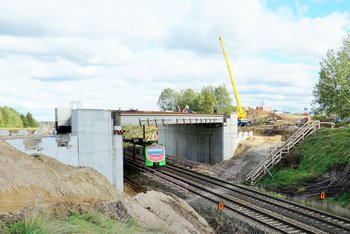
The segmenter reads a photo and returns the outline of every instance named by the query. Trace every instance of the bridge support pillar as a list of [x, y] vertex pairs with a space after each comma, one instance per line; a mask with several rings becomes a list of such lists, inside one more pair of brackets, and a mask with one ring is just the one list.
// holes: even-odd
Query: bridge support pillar
[[111, 111], [105, 110], [78, 109], [72, 111], [72, 135], [78, 137], [78, 166], [89, 166], [105, 176], [114, 187], [120, 191], [123, 191], [123, 143], [121, 135], [113, 134], [113, 121], [111, 115]]
[[114, 187], [118, 190], [123, 192], [124, 188], [123, 173], [123, 142], [122, 135], [114, 134], [113, 137], [113, 141], [112, 162], [112, 183]]

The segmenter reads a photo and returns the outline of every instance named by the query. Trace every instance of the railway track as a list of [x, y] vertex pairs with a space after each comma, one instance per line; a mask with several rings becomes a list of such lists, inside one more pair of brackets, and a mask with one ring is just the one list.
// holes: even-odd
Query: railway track
[[170, 176], [179, 180], [186, 181], [190, 184], [190, 182], [197, 183], [220, 192], [220, 194], [224, 194], [233, 198], [238, 202], [244, 204], [249, 204], [263, 212], [272, 214], [276, 216], [281, 216], [285, 220], [293, 221], [297, 224], [307, 229], [307, 231], [318, 233], [350, 233], [350, 220], [336, 216], [314, 209], [310, 208], [282, 199], [276, 198], [266, 194], [259, 192], [247, 187], [229, 182], [224, 180], [206, 175], [174, 165], [168, 165], [162, 172], [166, 175]]
[[248, 202], [242, 200], [235, 197], [207, 184], [203, 181], [199, 182], [195, 182], [194, 180], [180, 176], [169, 169], [170, 166], [160, 171], [155, 170], [151, 168], [143, 167], [138, 163], [132, 160], [125, 158], [125, 164], [137, 168], [142, 168], [142, 170], [155, 175], [168, 182], [169, 182], [190, 192], [206, 199], [216, 204], [220, 202], [224, 202], [225, 209], [232, 211], [250, 219], [269, 228], [275, 232], [288, 233], [327, 233], [325, 232], [313, 227], [286, 217], [283, 215], [267, 210], [256, 205], [253, 205]]

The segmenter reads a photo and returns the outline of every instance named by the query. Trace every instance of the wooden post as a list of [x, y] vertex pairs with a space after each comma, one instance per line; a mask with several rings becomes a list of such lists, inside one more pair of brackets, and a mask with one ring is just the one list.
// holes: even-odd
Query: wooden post
[[143, 139], [146, 139], [145, 126], [144, 124], [143, 127]]

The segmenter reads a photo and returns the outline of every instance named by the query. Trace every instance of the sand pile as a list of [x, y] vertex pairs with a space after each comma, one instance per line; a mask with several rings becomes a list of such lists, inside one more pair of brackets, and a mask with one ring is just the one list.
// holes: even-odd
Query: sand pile
[[39, 204], [51, 202], [66, 201], [80, 201], [107, 200], [115, 197], [117, 193], [104, 176], [90, 168], [81, 168], [65, 165], [51, 158], [42, 155], [30, 156], [14, 149], [2, 140], [0, 140], [0, 211], [14, 210], [28, 205]]
[[280, 134], [275, 136], [252, 136], [241, 142], [238, 146], [233, 157], [230, 159], [217, 164], [208, 169], [218, 176], [231, 180], [236, 180], [242, 183], [245, 179], [245, 176], [267, 156], [272, 148], [280, 146], [282, 143]]

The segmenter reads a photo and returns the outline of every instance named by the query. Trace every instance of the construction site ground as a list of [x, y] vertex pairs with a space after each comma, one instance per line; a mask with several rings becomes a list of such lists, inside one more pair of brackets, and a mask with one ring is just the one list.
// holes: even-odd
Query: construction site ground
[[208, 166], [207, 170], [218, 176], [218, 177], [236, 181], [243, 183], [247, 174], [258, 164], [263, 160], [273, 147], [279, 147], [282, 143], [281, 138], [283, 137], [280, 135], [276, 135], [274, 136], [252, 136], [240, 143], [234, 155], [231, 159], [221, 162], [213, 166]]

